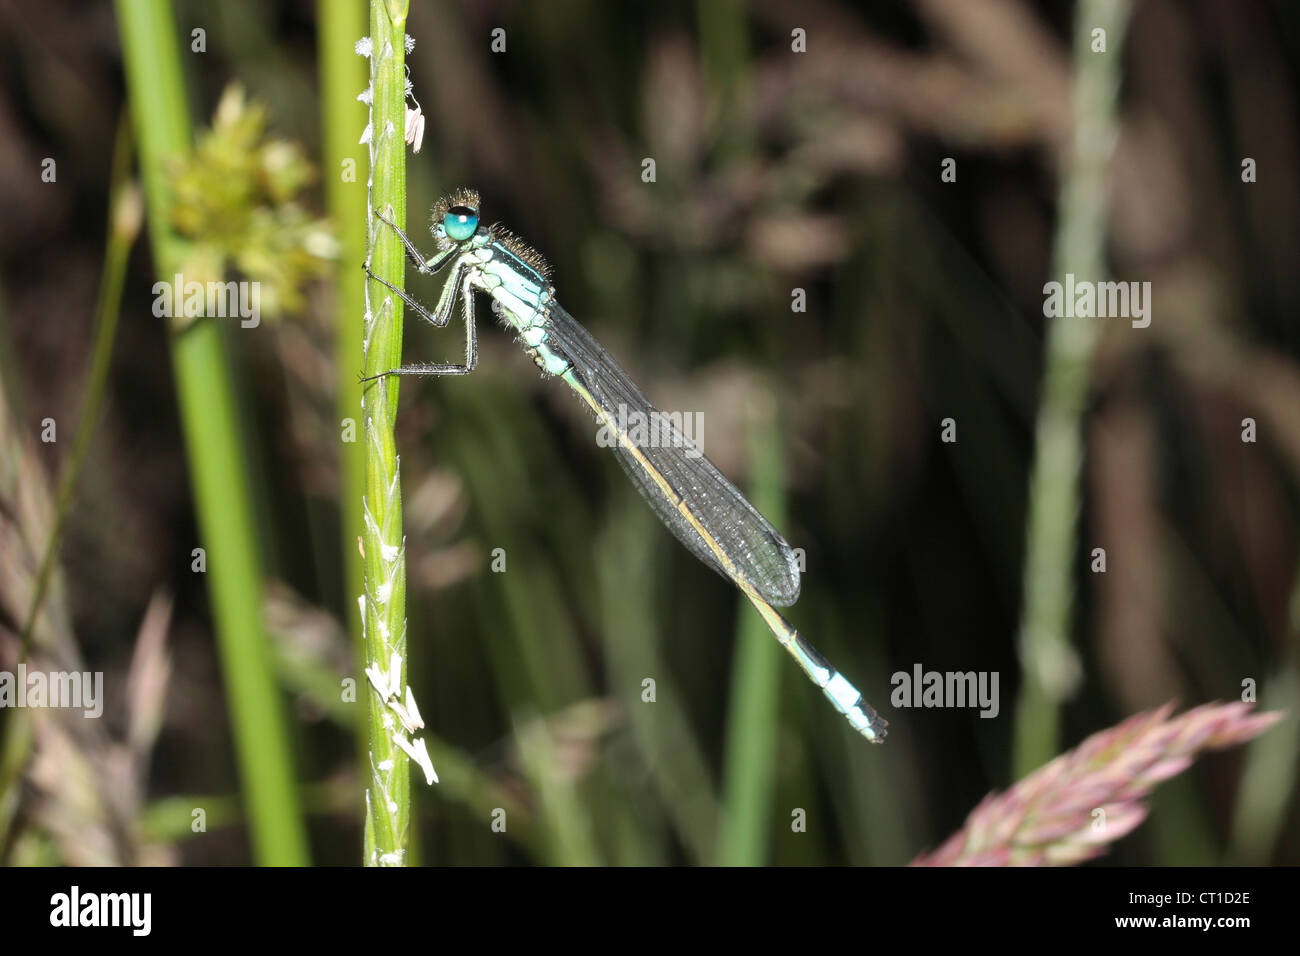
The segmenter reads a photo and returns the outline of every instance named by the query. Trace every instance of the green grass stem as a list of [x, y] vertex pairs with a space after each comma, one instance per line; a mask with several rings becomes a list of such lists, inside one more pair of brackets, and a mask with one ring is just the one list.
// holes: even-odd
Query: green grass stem
[[[394, 432], [400, 377], [391, 376], [369, 383], [363, 390], [363, 432], [365, 437], [364, 558], [364, 633], [367, 666], [388, 672], [395, 654], [399, 658], [399, 687], [406, 688], [406, 580], [400, 475]], [[370, 7], [370, 76], [371, 104], [367, 225], [367, 262], [374, 273], [398, 288], [404, 288], [405, 253], [398, 237], [369, 212], [377, 209], [400, 226], [406, 221], [404, 118], [405, 114], [405, 23], [409, 4], [403, 0], [372, 0]], [[408, 861], [410, 817], [409, 762], [393, 738], [391, 712], [376, 693], [368, 692], [369, 758], [364, 857], [366, 865], [405, 865]], [[365, 318], [365, 374], [370, 375], [401, 365], [403, 302], [376, 280], [367, 283]]]
[[[358, 127], [365, 123], [366, 110], [356, 97], [368, 81], [365, 61], [355, 55], [354, 44], [366, 31], [365, 5], [341, 0], [321, 4], [318, 54], [322, 132], [323, 172], [327, 208], [339, 239], [340, 255], [334, 274], [335, 349], [337, 380], [336, 414], [339, 421], [340, 528], [344, 594], [364, 593], [364, 564], [357, 543], [365, 531], [361, 510], [356, 505], [365, 490], [365, 462], [360, 423], [361, 389], [356, 373], [365, 365], [361, 338], [355, 334], [357, 318], [365, 314], [364, 273], [356, 267], [365, 255], [366, 223], [365, 188], [366, 148], [358, 143]], [[364, 670], [365, 652], [361, 617], [350, 607], [345, 609], [357, 661], [356, 676]], [[362, 767], [368, 755], [366, 708], [356, 708], [355, 724]]]
[[[1063, 317], [1051, 318], [1047, 331], [1045, 366], [1037, 421], [1035, 455], [1031, 469], [1023, 580], [1023, 604], [1019, 651], [1024, 678], [1015, 716], [1014, 777], [1021, 778], [1049, 760], [1060, 748], [1060, 708], [1078, 683], [1080, 666], [1070, 638], [1072, 620], [1083, 453], [1082, 419], [1091, 378], [1091, 364], [1100, 328], [1098, 318]], [[1118, 133], [1116, 113], [1122, 69], [1123, 40], [1129, 11], [1128, 0], [1081, 0], [1074, 22], [1072, 147], [1062, 175], [1051, 277], [1063, 283], [1068, 272], [1098, 283], [1106, 277], [1105, 249], [1109, 200], [1107, 173]], [[1105, 30], [1106, 52], [1093, 52], [1094, 31]]]
[[[172, 360], [192, 485], [220, 658], [256, 862], [265, 865], [300, 865], [308, 861], [307, 841], [294, 781], [292, 752], [261, 616], [263, 580], [234, 387], [220, 320], [201, 318], [171, 330]], [[193, 145], [174, 16], [168, 0], [120, 0], [116, 3], [130, 106], [144, 181], [148, 222], [156, 274], [167, 280], [186, 269], [190, 247], [173, 229], [170, 213], [172, 199], [166, 173], [168, 161], [187, 155]]]
[[[721, 824], [717, 863], [731, 866], [751, 866], [764, 864], [769, 852], [775, 781], [783, 650], [745, 598], [738, 599], [738, 622], [734, 666], [728, 706], [727, 739], [723, 772]], [[780, 432], [774, 414], [754, 415], [749, 424], [748, 442], [752, 479], [750, 501], [779, 528], [786, 524]]]

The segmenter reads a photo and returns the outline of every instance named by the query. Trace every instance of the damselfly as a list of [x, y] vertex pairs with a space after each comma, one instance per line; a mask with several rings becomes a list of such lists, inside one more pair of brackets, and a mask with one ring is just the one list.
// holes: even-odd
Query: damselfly
[[[800, 573], [793, 549], [730, 481], [659, 413], [607, 352], [556, 300], [546, 260], [501, 226], [481, 226], [479, 195], [462, 188], [434, 205], [431, 229], [439, 251], [427, 260], [394, 221], [375, 209], [375, 216], [396, 232], [419, 272], [433, 275], [450, 266], [448, 277], [433, 311], [366, 268], [367, 274], [399, 296], [410, 308], [437, 327], [447, 327], [458, 301], [462, 307], [466, 331], [464, 364], [411, 364], [369, 376], [365, 381], [396, 375], [433, 376], [469, 374], [477, 363], [474, 292], [482, 291], [494, 299], [494, 309], [544, 373], [564, 380], [616, 440], [615, 448], [621, 465], [652, 509], [680, 541], [702, 561], [735, 584], [758, 611], [779, 642], [857, 731], [874, 743], [883, 740], [886, 724], [853, 686], [809, 644], [775, 608], [794, 604], [800, 592]], [[655, 442], [635, 440], [624, 424], [635, 416], [662, 422]]]

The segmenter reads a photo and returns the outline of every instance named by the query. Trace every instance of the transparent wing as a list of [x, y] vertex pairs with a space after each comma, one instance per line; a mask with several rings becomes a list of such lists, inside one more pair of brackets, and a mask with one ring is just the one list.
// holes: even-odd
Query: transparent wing
[[[550, 332], [546, 346], [572, 363], [575, 376], [615, 421], [629, 421], [635, 412], [656, 423], [653, 442], [637, 445], [640, 451], [677, 494], [732, 561], [738, 571], [773, 606], [788, 606], [797, 600], [800, 589], [799, 572], [794, 553], [786, 541], [729, 480], [685, 438], [675, 424], [661, 416], [623, 370], [588, 331], [555, 302], [549, 310]], [[687, 548], [721, 575], [729, 576], [709, 545], [664, 495], [643, 462], [619, 445], [614, 446], [621, 466], [659, 518]]]

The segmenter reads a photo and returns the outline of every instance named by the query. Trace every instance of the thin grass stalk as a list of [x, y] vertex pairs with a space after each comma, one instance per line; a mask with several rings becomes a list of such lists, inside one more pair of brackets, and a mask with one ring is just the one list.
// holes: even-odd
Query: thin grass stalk
[[[775, 799], [777, 741], [783, 650], [745, 598], [738, 601], [738, 624], [734, 668], [728, 704], [727, 734], [722, 787], [722, 815], [717, 864], [732, 866], [754, 866], [764, 864], [769, 852], [772, 807]], [[775, 414], [754, 414], [749, 424], [749, 456], [753, 478], [751, 499], [758, 510], [780, 527], [786, 522], [780, 436]]]
[[[366, 6], [354, 0], [335, 0], [321, 4], [318, 54], [326, 204], [339, 239], [340, 254], [334, 276], [336, 329], [337, 413], [341, 439], [349, 421], [356, 423], [361, 407], [361, 388], [356, 375], [366, 362], [361, 339], [355, 335], [355, 318], [365, 311], [364, 273], [355, 266], [365, 254], [366, 212], [359, 195], [363, 189], [361, 151], [355, 130], [364, 107], [356, 99], [367, 80], [364, 62], [354, 54], [354, 43], [366, 31]], [[364, 592], [364, 564], [357, 544], [364, 532], [361, 510], [355, 507], [365, 489], [365, 460], [360, 428], [354, 424], [348, 432], [354, 440], [340, 442], [339, 492], [343, 593], [353, 595]], [[361, 617], [349, 614], [350, 629], [357, 665], [355, 674], [363, 673], [365, 656]], [[358, 745], [363, 767], [368, 753], [366, 710], [355, 708]], [[345, 181], [344, 172], [346, 162], [351, 161], [351, 176]]]
[[[1035, 458], [1031, 469], [1023, 580], [1023, 605], [1019, 647], [1023, 678], [1015, 722], [1014, 764], [1017, 777], [1048, 760], [1059, 748], [1060, 707], [1078, 683], [1080, 665], [1070, 641], [1083, 451], [1082, 418], [1088, 392], [1091, 365], [1100, 328], [1097, 318], [1061, 317], [1053, 318], [1048, 326], [1041, 402], [1037, 419]], [[1121, 74], [1123, 39], [1129, 13], [1128, 0], [1080, 0], [1074, 23], [1073, 145], [1062, 178], [1052, 269], [1054, 279], [1063, 283], [1068, 272], [1099, 282], [1105, 278], [1105, 247], [1108, 204], [1107, 171], [1118, 134], [1116, 110]], [[1093, 30], [1105, 29], [1106, 53], [1092, 52]]]
[[1276, 733], [1255, 741], [1247, 752], [1240, 790], [1234, 808], [1229, 864], [1258, 866], [1269, 865], [1278, 849], [1293, 801], [1297, 776], [1297, 755], [1300, 751], [1300, 678], [1294, 669], [1288, 669], [1273, 680], [1261, 696], [1261, 705], [1285, 713], [1286, 717]]
[[[61, 470], [52, 519], [20, 636], [19, 660], [30, 660], [32, 639], [56, 565], [63, 526], [99, 416], [119, 320], [127, 261], [139, 232], [142, 216], [140, 192], [130, 181], [132, 156], [129, 119], [123, 112], [115, 141], [109, 192], [109, 214], [105, 258], [95, 309], [95, 340], [92, 350], [91, 368], [73, 436], [72, 449]], [[26, 711], [13, 709], [4, 727], [4, 741], [0, 746], [0, 849], [6, 844], [13, 810], [17, 805], [16, 781], [27, 762], [33, 741]]]
[[[748, 102], [750, 95], [751, 73], [751, 56], [748, 32], [750, 12], [744, 0], [697, 0], [695, 9], [702, 70], [709, 95], [719, 117], [733, 116], [739, 104]], [[749, 155], [752, 146], [742, 123], [723, 122], [719, 131], [720, 136], [710, 151], [720, 160], [739, 160]]]
[[1284, 712], [1286, 716], [1276, 732], [1254, 742], [1247, 751], [1240, 789], [1234, 808], [1230, 862], [1237, 865], [1267, 865], [1278, 847], [1290, 810], [1300, 764], [1300, 570], [1293, 579], [1289, 606], [1287, 639], [1283, 647], [1280, 671], [1265, 684], [1261, 696], [1261, 706]]
[[129, 181], [132, 157], [129, 117], [124, 113], [120, 119], [115, 140], [110, 183], [109, 220], [105, 259], [95, 310], [95, 339], [92, 349], [91, 370], [82, 400], [70, 453], [60, 475], [55, 504], [54, 522], [37, 575], [35, 589], [21, 632], [21, 658], [25, 660], [30, 649], [32, 631], [46, 593], [62, 537], [63, 528], [98, 419], [110, 367], [120, 313], [127, 261], [139, 232], [142, 216], [138, 189]]
[[[390, 674], [399, 697], [404, 697], [406, 678], [405, 560], [399, 466], [394, 433], [400, 378], [389, 376], [369, 383], [362, 393], [365, 448], [365, 496], [362, 503], [365, 586], [362, 599], [367, 668]], [[405, 166], [405, 24], [409, 3], [404, 0], [371, 0], [369, 47], [371, 110], [367, 136], [370, 164], [367, 195], [367, 263], [375, 274], [398, 288], [404, 288], [404, 250], [397, 236], [370, 212], [375, 209], [402, 227], [406, 219]], [[409, 763], [396, 741], [392, 711], [377, 693], [369, 693], [369, 757], [364, 859], [366, 865], [406, 865], [409, 856], [410, 794]], [[365, 373], [371, 375], [401, 365], [402, 301], [376, 280], [366, 282], [364, 322]]]
[[[12, 381], [12, 371], [0, 385], [0, 615], [10, 621], [18, 619], [31, 604], [41, 544], [50, 538], [53, 525], [53, 494], [46, 475], [37, 458], [32, 437], [20, 424], [17, 410], [9, 403], [10, 390], [2, 386]], [[0, 866], [9, 864], [19, 835], [18, 814], [26, 795], [23, 779], [36, 741], [36, 721], [59, 714], [58, 709], [7, 708], [3, 725], [3, 738], [0, 742]], [[57, 567], [53, 574], [49, 598], [42, 605], [33, 628], [33, 644], [38, 654], [59, 662], [60, 669], [74, 670], [79, 660]], [[20, 644], [11, 642], [8, 628], [0, 625], [0, 669], [15, 669], [19, 660]]]
[[[666, 673], [669, 669], [659, 648], [661, 608], [655, 600], [653, 553], [662, 529], [638, 495], [623, 488], [622, 504], [595, 546], [595, 573], [600, 599], [600, 627], [611, 686], [626, 689], [628, 719], [654, 787], [689, 856], [699, 863], [709, 863], [717, 853], [719, 807], [709, 769], [678, 695], [662, 694], [651, 704], [640, 699], [644, 676]], [[628, 580], [647, 582], [645, 587], [627, 588]], [[616, 478], [626, 483], [621, 471]]]
[[[262, 865], [301, 865], [308, 861], [306, 834], [294, 782], [291, 748], [262, 620], [262, 572], [233, 383], [226, 348], [217, 320], [203, 318], [173, 324], [171, 347], [182, 429], [184, 434], [222, 670], [255, 858]], [[155, 270], [166, 281], [185, 270], [191, 246], [173, 230], [166, 163], [189, 153], [192, 143], [174, 16], [168, 0], [116, 0], [131, 114], [134, 120]]]
[[[775, 792], [775, 753], [782, 662], [780, 647], [743, 597], [738, 604], [733, 672], [728, 700], [725, 752], [721, 786], [720, 829], [712, 852], [717, 863], [724, 865], [760, 865], [768, 855], [770, 814]], [[698, 0], [696, 12], [703, 77], [709, 97], [719, 116], [725, 117], [749, 96], [750, 62], [747, 8], [738, 0]], [[754, 483], [750, 500], [780, 528], [784, 518], [780, 443], [771, 406], [749, 421], [748, 451]], [[738, 125], [724, 122], [712, 151], [716, 156], [731, 160], [748, 155], [751, 145]]]
[[561, 756], [558, 744], [545, 718], [527, 714], [516, 723], [514, 735], [519, 744], [523, 774], [536, 795], [537, 819], [545, 849], [547, 866], [600, 866], [605, 864], [595, 832], [596, 813], [580, 792], [573, 774], [569, 773]]
[[[434, 752], [440, 772], [440, 782], [450, 794], [456, 794], [476, 817], [487, 819], [499, 808], [505, 811], [509, 824], [505, 834], [520, 850], [539, 862], [544, 859], [533, 811], [509, 787], [486, 777], [467, 760], [449, 750]], [[243, 813], [238, 799], [222, 794], [184, 794], [151, 801], [134, 821], [140, 842], [176, 845], [204, 836], [194, 832], [192, 811], [195, 806], [205, 807], [208, 832], [243, 824]], [[355, 800], [355, 788], [349, 776], [337, 776], [321, 781], [305, 783], [300, 789], [304, 810], [313, 817], [338, 818], [350, 812]]]
[[[321, 648], [343, 640], [342, 625], [329, 613], [306, 602], [284, 587], [275, 587], [268, 603], [267, 617], [279, 680], [286, 690], [345, 730], [355, 728], [361, 708], [338, 692], [346, 672], [304, 645], [303, 634], [317, 632]], [[424, 729], [419, 739], [424, 741], [432, 764], [438, 768], [439, 796], [449, 805], [460, 804], [477, 819], [490, 819], [497, 807], [505, 810], [510, 822], [504, 835], [525, 850], [539, 854], [542, 850], [533, 821], [533, 809], [513, 790], [509, 782], [496, 779], [450, 745]], [[309, 813], [319, 812], [312, 803], [312, 787], [305, 784], [302, 789], [304, 805]], [[354, 785], [349, 791], [357, 802], [365, 802]], [[368, 745], [363, 732], [357, 739], [363, 747], [363, 758]]]

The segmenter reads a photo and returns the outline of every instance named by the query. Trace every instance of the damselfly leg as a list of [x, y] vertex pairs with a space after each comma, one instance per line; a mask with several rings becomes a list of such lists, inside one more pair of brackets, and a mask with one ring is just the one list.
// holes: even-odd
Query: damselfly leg
[[428, 260], [424, 260], [419, 250], [407, 234], [389, 218], [385, 216], [377, 210], [372, 210], [376, 218], [387, 225], [402, 241], [409, 257], [418, 270], [423, 274], [432, 275], [439, 271], [453, 258], [457, 251], [454, 247], [440, 252]]
[[[399, 297], [414, 312], [437, 327], [444, 327], [450, 322], [458, 299], [462, 302], [462, 308], [466, 331], [465, 360], [463, 364], [441, 363], [413, 363], [360, 378], [362, 383], [393, 375], [434, 376], [470, 374], [476, 368], [477, 360], [476, 325], [473, 293], [467, 274], [467, 265], [462, 261], [456, 261], [432, 312], [415, 298], [373, 272], [367, 263], [362, 264], [368, 277], [382, 284]], [[375, 210], [375, 215], [399, 236], [405, 245], [408, 255], [422, 274], [435, 274], [447, 264], [455, 250], [440, 253], [426, 261], [420, 255], [410, 238], [390, 220]]]

